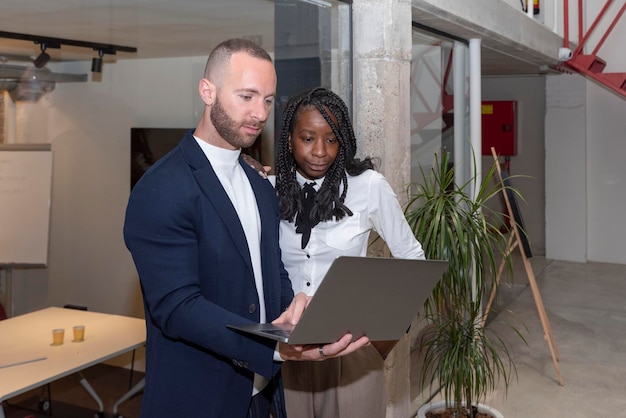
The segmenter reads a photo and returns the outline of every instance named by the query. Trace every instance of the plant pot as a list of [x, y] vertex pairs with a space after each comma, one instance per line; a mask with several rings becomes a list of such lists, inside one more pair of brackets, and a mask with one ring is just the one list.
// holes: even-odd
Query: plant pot
[[[417, 418], [426, 418], [426, 413], [432, 411], [443, 410], [445, 407], [445, 401], [438, 401], [425, 404], [421, 407], [419, 409], [417, 413]], [[503, 414], [498, 411], [490, 406], [478, 403], [480, 404], [477, 404], [478, 412], [489, 414], [496, 418], [504, 418]]]

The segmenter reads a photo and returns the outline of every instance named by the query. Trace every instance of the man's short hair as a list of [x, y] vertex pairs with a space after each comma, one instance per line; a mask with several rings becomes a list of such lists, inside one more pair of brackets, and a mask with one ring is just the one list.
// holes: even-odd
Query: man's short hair
[[259, 45], [254, 42], [247, 39], [239, 38], [234, 38], [222, 42], [213, 49], [208, 58], [204, 73], [204, 77], [216, 84], [221, 83], [222, 72], [233, 54], [239, 52], [243, 52], [253, 57], [271, 62], [273, 61], [267, 51]]

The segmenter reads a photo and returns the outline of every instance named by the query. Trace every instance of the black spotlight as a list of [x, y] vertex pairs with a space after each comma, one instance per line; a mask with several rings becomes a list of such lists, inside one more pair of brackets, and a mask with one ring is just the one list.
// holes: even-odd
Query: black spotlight
[[36, 68], [41, 68], [43, 67], [49, 62], [50, 58], [49, 54], [45, 52], [47, 46], [43, 43], [41, 43], [41, 53], [34, 59], [33, 63]]
[[104, 54], [102, 50], [98, 50], [98, 55], [100, 56], [92, 58], [92, 62], [91, 71], [97, 73], [101, 73], [102, 71], [103, 56]]

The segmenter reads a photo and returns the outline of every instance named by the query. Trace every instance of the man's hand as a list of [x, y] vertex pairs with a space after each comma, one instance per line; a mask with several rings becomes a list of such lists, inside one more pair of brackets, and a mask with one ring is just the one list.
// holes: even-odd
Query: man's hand
[[352, 338], [352, 334], [345, 334], [340, 340], [334, 343], [323, 345], [291, 345], [280, 342], [278, 346], [278, 350], [281, 358], [286, 361], [288, 360], [297, 361], [322, 361], [331, 358], [340, 357], [349, 354], [370, 343], [369, 339], [364, 336], [351, 343]]
[[[369, 339], [364, 336], [351, 343], [352, 334], [346, 334], [340, 339], [334, 343], [323, 345], [291, 345], [281, 342], [277, 345], [280, 356], [283, 360], [312, 361], [321, 361], [330, 358], [343, 356], [349, 354], [366, 345], [370, 344]], [[312, 298], [301, 292], [296, 295], [287, 309], [276, 319], [272, 322], [273, 324], [286, 323], [296, 325]]]
[[276, 324], [283, 324], [285, 323], [295, 325], [297, 324], [307, 306], [311, 299], [311, 297], [301, 292], [296, 294], [288, 308], [277, 318], [271, 323]]

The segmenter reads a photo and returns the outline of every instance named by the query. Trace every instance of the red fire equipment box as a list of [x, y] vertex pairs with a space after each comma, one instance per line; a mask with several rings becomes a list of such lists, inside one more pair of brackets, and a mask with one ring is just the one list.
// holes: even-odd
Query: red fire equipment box
[[513, 156], [517, 154], [517, 101], [482, 101], [482, 155], [487, 156], [491, 155], [491, 147], [495, 148], [497, 154], [501, 156]]

